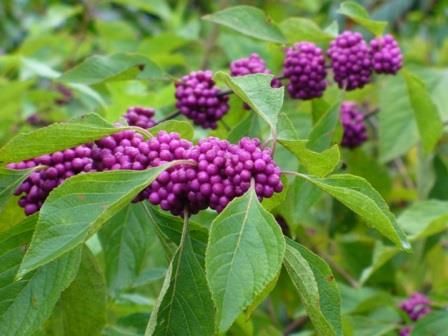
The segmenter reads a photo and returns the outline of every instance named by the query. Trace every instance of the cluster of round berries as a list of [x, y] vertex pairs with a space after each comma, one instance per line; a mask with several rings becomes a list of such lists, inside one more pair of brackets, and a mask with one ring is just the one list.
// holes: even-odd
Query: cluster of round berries
[[180, 113], [191, 119], [194, 123], [203, 127], [215, 129], [219, 120], [227, 113], [229, 108], [228, 101], [228, 96], [224, 94], [216, 85], [212, 77], [213, 75], [211, 71], [195, 71], [183, 77], [175, 83], [175, 88], [176, 106]]
[[43, 156], [30, 160], [7, 165], [12, 169], [23, 169], [43, 165], [42, 169], [32, 173], [16, 190], [17, 195], [24, 194], [18, 204], [23, 207], [27, 216], [39, 210], [51, 190], [73, 175], [84, 172], [126, 169], [142, 170], [175, 160], [190, 160], [190, 164], [179, 164], [161, 173], [154, 182], [138, 195], [135, 201], [147, 199], [153, 204], [176, 215], [181, 215], [186, 208], [190, 214], [209, 207], [219, 212], [234, 198], [242, 195], [248, 190], [252, 180], [259, 199], [268, 198], [283, 188], [280, 178], [280, 170], [273, 160], [270, 149], [263, 149], [258, 139], [243, 138], [238, 144], [231, 144], [227, 141], [212, 137], [203, 139], [196, 145], [181, 138], [179, 134], [162, 131], [148, 140], [131, 130], [117, 133], [90, 144]]
[[[409, 298], [405, 300], [400, 304], [400, 308], [407, 314], [412, 321], [417, 321], [431, 312], [430, 302], [429, 298], [425, 295], [421, 293], [415, 292], [417, 293], [412, 294]], [[408, 336], [411, 334], [412, 328], [409, 326], [404, 326], [400, 331], [400, 336]]]
[[26, 215], [30, 215], [38, 211], [50, 192], [59, 185], [66, 179], [82, 172], [90, 172], [95, 170], [94, 163], [91, 154], [92, 154], [91, 145], [81, 145], [74, 148], [56, 152], [48, 155], [43, 155], [30, 160], [9, 164], [7, 168], [14, 169], [22, 169], [31, 168], [42, 165], [42, 169], [38, 169], [31, 173], [27, 179], [19, 185], [15, 192], [16, 195], [24, 194], [19, 200], [19, 205], [23, 208]]
[[135, 107], [131, 107], [127, 109], [127, 112], [123, 115], [129, 126], [137, 126], [146, 129], [153, 127], [157, 123], [154, 119], [155, 114], [155, 110], [151, 108], [137, 106]]
[[367, 139], [367, 129], [364, 120], [364, 115], [358, 105], [354, 102], [349, 101], [345, 101], [341, 104], [340, 111], [340, 118], [343, 129], [343, 137], [341, 142], [341, 146], [352, 149], [358, 147], [364, 143]]

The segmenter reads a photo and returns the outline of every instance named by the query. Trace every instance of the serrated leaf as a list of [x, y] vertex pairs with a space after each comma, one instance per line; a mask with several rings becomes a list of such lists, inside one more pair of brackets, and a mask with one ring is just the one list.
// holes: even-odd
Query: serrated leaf
[[284, 264], [286, 269], [295, 287], [316, 330], [318, 335], [327, 336], [331, 336], [342, 335], [340, 296], [336, 282], [331, 270], [324, 260], [293, 240], [286, 238], [287, 243]]
[[50, 315], [62, 291], [67, 288], [76, 275], [81, 257], [81, 250], [77, 249], [48, 264], [19, 281], [14, 280], [15, 274], [18, 269], [25, 250], [25, 245], [29, 243], [36, 220], [36, 216], [31, 216], [10, 230], [0, 235], [0, 330], [1, 336], [33, 335], [43, 324]]
[[434, 103], [428, 91], [426, 86], [420, 78], [406, 70], [403, 72], [407, 87], [409, 98], [415, 118], [424, 149], [428, 152], [432, 150], [442, 136], [443, 130], [443, 124], [436, 105]]
[[339, 6], [338, 13], [342, 14], [350, 18], [357, 23], [364, 27], [377, 36], [383, 34], [384, 30], [388, 23], [384, 21], [377, 21], [369, 18], [369, 14], [365, 8], [357, 3], [353, 1], [345, 1]]
[[330, 148], [318, 153], [307, 148], [308, 140], [286, 140], [280, 139], [279, 142], [294, 155], [310, 174], [315, 175], [319, 177], [323, 177], [331, 173], [337, 166], [340, 160], [340, 153], [338, 145], [334, 145]]
[[184, 121], [173, 120], [169, 120], [167, 121], [161, 122], [161, 123], [149, 129], [150, 130], [151, 134], [155, 134], [160, 131], [162, 130], [168, 132], [175, 132], [179, 133], [181, 137], [185, 139], [192, 140], [194, 136], [194, 129], [191, 124], [191, 123]]
[[33, 270], [46, 264], [83, 243], [93, 234], [110, 218], [130, 202], [164, 170], [181, 162], [174, 161], [168, 164], [142, 171], [131, 171], [127, 170], [82, 174], [74, 176], [52, 191], [40, 211], [35, 233], [30, 246], [22, 262], [18, 275], [20, 277]]
[[314, 184], [334, 197], [358, 215], [370, 226], [374, 228], [401, 248], [406, 250], [410, 249], [410, 245], [404, 233], [398, 225], [394, 216], [390, 211], [388, 205], [377, 191], [364, 179], [355, 175], [345, 174], [335, 174], [325, 178], [317, 178], [301, 174], [299, 175]]
[[187, 230], [183, 232], [181, 242], [167, 272], [156, 306], [151, 314], [145, 336], [160, 335], [185, 335], [189, 336], [204, 335], [214, 335], [215, 331], [215, 310], [207, 284], [204, 270], [198, 260], [195, 253]]
[[103, 328], [106, 322], [106, 288], [104, 278], [100, 268], [95, 258], [86, 246], [82, 253], [82, 257], [77, 275], [68, 288], [63, 291], [59, 300], [57, 303], [50, 321], [51, 330], [54, 335], [63, 336], [85, 336], [100, 335]]
[[5, 206], [10, 198], [13, 194], [16, 189], [27, 177], [32, 171], [32, 169], [19, 170], [15, 170], [0, 168], [0, 211], [2, 211]]
[[153, 248], [153, 244], [155, 240], [154, 233], [154, 229], [149, 225], [147, 216], [143, 204], [130, 204], [124, 208], [109, 220], [103, 227], [98, 234], [104, 253], [106, 278], [110, 289], [117, 291], [133, 287], [143, 274], [148, 259]]
[[146, 57], [142, 55], [127, 53], [119, 53], [106, 56], [95, 55], [88, 58], [81, 63], [61, 75], [57, 80], [67, 83], [73, 83], [91, 85], [98, 85], [109, 81], [130, 80], [130, 79], [153, 80], [167, 79], [167, 77], [159, 67]]
[[283, 33], [286, 37], [289, 43], [293, 43], [303, 41], [308, 41], [318, 43], [327, 43], [331, 41], [334, 37], [333, 35], [323, 30], [313, 21], [305, 18], [293, 17], [287, 19], [280, 23], [280, 28]]
[[115, 127], [96, 114], [92, 113], [73, 119], [66, 123], [56, 123], [46, 127], [37, 129], [30, 132], [21, 133], [14, 137], [0, 149], [0, 161], [9, 162], [15, 162], [36, 157], [40, 155], [50, 153], [90, 142], [111, 134], [118, 132], [123, 129]]
[[255, 7], [243, 5], [228, 8], [203, 17], [203, 19], [212, 22], [225, 26], [246, 35], [263, 40], [278, 43], [285, 43], [286, 41], [280, 30], [272, 23], [271, 19], [267, 17], [263, 11]]
[[232, 77], [228, 74], [224, 72], [219, 72], [215, 74], [215, 79], [219, 81], [223, 81], [230, 89], [246, 103], [263, 119], [268, 123], [274, 133], [276, 130], [280, 111], [283, 104], [284, 92], [284, 88], [272, 88], [270, 84], [273, 78], [273, 75], [260, 74], [256, 74], [244, 76]]
[[217, 310], [217, 316], [218, 332], [224, 332], [228, 330], [242, 312], [249, 307], [279, 273], [285, 250], [285, 242], [279, 226], [272, 215], [263, 208], [259, 202], [255, 192], [252, 187], [245, 195], [235, 199], [216, 217], [211, 226], [206, 254], [206, 273], [208, 282]]
[[415, 240], [424, 238], [443, 231], [448, 227], [448, 202], [439, 200], [427, 200], [425, 201], [417, 202], [409, 207], [401, 213], [397, 220], [399, 225], [406, 233], [410, 235], [410, 240]]

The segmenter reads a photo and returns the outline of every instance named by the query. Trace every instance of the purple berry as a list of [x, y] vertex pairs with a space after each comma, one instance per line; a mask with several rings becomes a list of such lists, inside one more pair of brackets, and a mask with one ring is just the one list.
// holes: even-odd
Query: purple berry
[[345, 31], [334, 40], [331, 42], [328, 54], [331, 60], [331, 64], [335, 80], [340, 88], [349, 91], [363, 87], [371, 81], [372, 65], [370, 55], [369, 46], [364, 40], [361, 34], [357, 32], [353, 32]]
[[427, 296], [423, 294], [416, 292], [407, 299], [400, 304], [400, 308], [407, 313], [411, 320], [416, 321], [420, 319], [426, 315], [431, 312], [430, 302]]
[[74, 148], [63, 151], [59, 151], [48, 155], [43, 155], [30, 160], [9, 164], [8, 167], [12, 169], [19, 169], [30, 168], [41, 165], [46, 167], [38, 171], [32, 172], [28, 178], [22, 183], [18, 187], [15, 192], [16, 195], [22, 195], [18, 203], [23, 208], [26, 215], [30, 215], [40, 210], [41, 206], [52, 190], [62, 183], [66, 179], [80, 173], [94, 171], [93, 160], [90, 156], [91, 152], [91, 145], [81, 145]]
[[124, 117], [130, 126], [136, 126], [147, 129], [153, 127], [156, 123], [154, 119], [155, 110], [151, 108], [141, 107], [129, 107]]
[[217, 123], [227, 112], [229, 108], [227, 96], [221, 95], [221, 91], [215, 84], [213, 80], [211, 71], [195, 71], [183, 77], [175, 83], [176, 89], [176, 106], [183, 115], [192, 120], [196, 124], [206, 128], [211, 128], [213, 129], [217, 127]]
[[[249, 57], [238, 59], [231, 62], [230, 66], [230, 70], [231, 76], [244, 76], [250, 74], [255, 74], [259, 73], [266, 74], [272, 74], [272, 72], [267, 68], [264, 60], [256, 53], [252, 53]], [[282, 86], [281, 82], [278, 78], [274, 78], [271, 82], [271, 87], [278, 88]]]
[[371, 49], [370, 54], [371, 54], [373, 70], [379, 74], [396, 74], [400, 70], [402, 66], [403, 58], [400, 48], [397, 42], [392, 35], [389, 34], [382, 37], [374, 38], [376, 39], [371, 40], [370, 45]]
[[340, 118], [343, 129], [343, 136], [341, 146], [348, 148], [353, 149], [363, 144], [367, 139], [367, 130], [364, 121], [364, 116], [359, 107], [355, 102], [346, 101], [341, 104], [340, 113]]
[[410, 326], [406, 326], [400, 329], [399, 336], [410, 336], [411, 334], [412, 328]]
[[287, 49], [284, 64], [284, 76], [289, 79], [289, 83], [287, 87], [289, 93], [292, 98], [306, 100], [321, 97], [326, 88], [326, 72], [324, 55], [322, 50], [314, 44], [309, 42], [300, 42]]

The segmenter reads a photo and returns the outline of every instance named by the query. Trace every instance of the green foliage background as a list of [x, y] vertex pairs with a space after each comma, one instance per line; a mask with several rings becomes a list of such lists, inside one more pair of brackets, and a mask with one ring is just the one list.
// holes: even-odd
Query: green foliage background
[[[77, 176], [52, 193], [41, 215], [25, 219], [11, 192], [26, 175], [0, 171], [0, 335], [208, 335], [217, 330], [228, 335], [396, 335], [401, 327], [411, 323], [398, 308], [399, 302], [416, 290], [429, 294], [435, 312], [417, 323], [412, 335], [443, 335], [448, 325], [448, 151], [446, 131], [448, 120], [448, 0], [355, 1], [367, 10], [369, 18], [359, 14], [351, 2], [318, 0], [290, 1], [119, 0], [97, 1], [5, 0], [0, 3], [0, 145], [0, 162], [16, 161], [96, 139], [117, 131], [113, 126], [129, 106], [150, 106], [156, 108], [158, 120], [175, 111], [173, 80], [193, 70], [207, 67], [217, 72], [218, 85], [232, 89], [231, 110], [217, 129], [211, 132], [191, 127], [183, 118], [163, 126], [196, 140], [208, 134], [235, 141], [246, 135], [267, 139], [273, 129], [280, 138], [275, 158], [283, 170], [298, 172], [301, 176], [286, 176], [287, 190], [260, 205], [249, 192], [218, 216], [210, 210], [192, 218], [185, 233], [182, 222], [146, 204], [125, 205], [156, 176], [159, 170]], [[385, 30], [397, 37], [405, 57], [405, 69], [396, 76], [375, 76], [373, 83], [360, 90], [344, 94], [332, 84], [323, 98], [308, 102], [282, 99], [280, 92], [261, 88], [270, 78], [232, 79], [227, 74], [229, 62], [257, 51], [275, 73], [280, 75], [285, 44], [307, 39], [326, 47], [337, 31], [359, 30], [369, 39]], [[338, 104], [343, 100], [354, 100], [379, 113], [369, 120], [370, 141], [354, 151], [339, 150]], [[82, 226], [61, 229], [65, 219], [77, 218], [80, 212], [64, 208], [61, 197], [81, 189], [88, 199], [98, 191], [94, 184], [107, 181], [109, 187], [101, 195], [105, 211], [86, 202]], [[251, 239], [257, 234], [270, 238], [270, 244], [255, 247], [248, 244], [242, 252], [230, 245], [209, 244], [236, 232]], [[251, 275], [228, 272], [224, 282], [214, 276], [222, 272], [216, 256], [231, 253], [239, 271], [258, 262], [267, 267]], [[245, 225], [244, 218], [227, 218], [243, 208], [252, 220]], [[237, 5], [247, 5], [227, 15], [214, 12]], [[59, 241], [50, 246], [45, 239], [55, 236], [55, 228], [60, 228]], [[173, 298], [189, 298], [192, 306], [173, 302]], [[254, 112], [243, 110], [241, 99], [249, 103]], [[260, 85], [260, 91], [247, 93], [252, 86]], [[282, 237], [277, 222], [281, 222], [286, 241]], [[409, 239], [412, 251], [403, 251]]]

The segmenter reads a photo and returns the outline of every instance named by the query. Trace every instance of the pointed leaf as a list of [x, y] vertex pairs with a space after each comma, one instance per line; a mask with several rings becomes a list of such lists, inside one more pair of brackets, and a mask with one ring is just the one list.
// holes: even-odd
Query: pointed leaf
[[215, 327], [215, 310], [207, 284], [204, 270], [200, 264], [193, 249], [193, 246], [189, 237], [188, 232], [184, 232], [180, 245], [170, 265], [157, 302], [156, 306], [153, 311], [144, 336], [157, 335], [180, 335], [178, 336], [214, 335]]
[[40, 211], [38, 224], [30, 246], [22, 262], [18, 276], [22, 276], [30, 271], [55, 259], [83, 243], [102, 226], [102, 224], [129, 203], [165, 169], [182, 161], [174, 161], [168, 164], [142, 171], [111, 171], [98, 173], [80, 174], [69, 179], [52, 191]]
[[100, 335], [103, 328], [106, 322], [106, 288], [104, 278], [100, 268], [90, 250], [85, 247], [82, 253], [82, 257], [78, 273], [73, 281], [67, 289], [63, 291], [50, 320], [52, 329], [54, 335], [67, 336], [85, 336]]
[[263, 40], [278, 43], [285, 43], [286, 41], [279, 29], [272, 23], [271, 19], [267, 17], [263, 11], [255, 7], [242, 5], [228, 8], [203, 17], [204, 20], [220, 24], [246, 35]]
[[284, 263], [286, 269], [299, 295], [316, 330], [318, 335], [327, 336], [331, 336], [342, 335], [341, 318], [341, 307], [339, 290], [330, 268], [324, 260], [293, 240], [287, 238], [287, 242]]
[[369, 18], [369, 14], [366, 9], [357, 3], [353, 1], [346, 1], [341, 4], [339, 10], [338, 8], [338, 13], [342, 14], [350, 18], [354, 21], [367, 29], [377, 36], [383, 34], [385, 28], [388, 22], [382, 21], [377, 21]]
[[15, 226], [11, 230], [0, 235], [0, 334], [6, 336], [24, 335], [22, 336], [32, 335], [39, 329], [50, 315], [62, 291], [67, 288], [75, 277], [78, 270], [82, 250], [76, 249], [53, 262], [48, 264], [19, 281], [13, 280], [18, 269], [25, 250], [25, 245], [29, 243], [37, 216], [31, 216], [21, 223]]
[[286, 140], [280, 139], [279, 142], [294, 155], [310, 174], [320, 177], [324, 177], [333, 171], [339, 163], [340, 159], [340, 153], [338, 145], [334, 145], [330, 148], [321, 152], [321, 153], [313, 151], [307, 148], [308, 140]]
[[206, 271], [208, 283], [217, 309], [217, 317], [219, 332], [224, 332], [229, 329], [241, 313], [250, 306], [278, 274], [280, 270], [285, 248], [285, 242], [279, 226], [272, 215], [263, 208], [259, 202], [255, 192], [252, 187], [246, 194], [233, 200], [216, 218], [212, 223], [210, 231], [208, 247], [206, 253]]
[[68, 83], [73, 83], [91, 85], [104, 83], [108, 81], [126, 80], [133, 79], [166, 79], [166, 76], [159, 67], [143, 55], [124, 53], [119, 53], [107, 56], [103, 56], [95, 55], [88, 58], [78, 65], [64, 73], [58, 80]]
[[122, 129], [115, 127], [96, 114], [91, 113], [72, 120], [66, 123], [57, 123], [25, 133], [21, 133], [14, 137], [5, 145], [0, 150], [0, 161], [9, 162], [15, 162], [36, 157], [40, 155], [49, 153], [87, 143], [91, 141], [96, 140], [108, 135], [121, 131]]
[[426, 86], [421, 79], [408, 71], [403, 72], [407, 87], [409, 97], [423, 145], [424, 149], [428, 152], [432, 150], [442, 136], [443, 130], [443, 124], [436, 105], [434, 103], [430, 95]]
[[334, 197], [361, 217], [367, 224], [376, 229], [382, 234], [393, 242], [399, 247], [406, 250], [410, 249], [410, 245], [405, 235], [401, 229], [397, 224], [394, 215], [391, 213], [387, 204], [378, 192], [364, 179], [355, 175], [345, 174], [338, 174], [332, 175], [326, 178], [317, 178], [301, 174], [300, 176], [311, 182]]
[[229, 88], [255, 111], [262, 118], [267, 122], [274, 132], [276, 129], [280, 111], [283, 104], [284, 92], [284, 88], [272, 88], [270, 85], [273, 75], [257, 74], [244, 76], [232, 77], [228, 74], [223, 72], [219, 72], [215, 74], [216, 80], [223, 81]]

